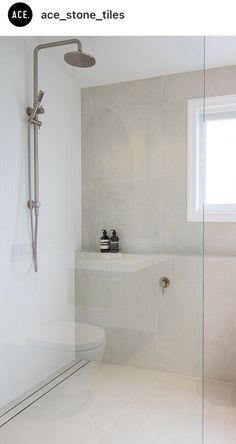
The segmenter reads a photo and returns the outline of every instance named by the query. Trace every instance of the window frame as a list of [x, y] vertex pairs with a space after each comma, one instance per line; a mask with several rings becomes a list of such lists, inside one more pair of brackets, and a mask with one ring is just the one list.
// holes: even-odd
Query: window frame
[[229, 95], [210, 97], [205, 98], [189, 99], [187, 105], [187, 116], [188, 122], [187, 126], [188, 136], [188, 160], [187, 164], [188, 172], [188, 179], [187, 220], [191, 222], [203, 222], [203, 220], [207, 222], [236, 222], [236, 204], [218, 204], [212, 205], [204, 203], [205, 189], [205, 121], [218, 118], [220, 119], [227, 118], [230, 114], [236, 117], [236, 94]]

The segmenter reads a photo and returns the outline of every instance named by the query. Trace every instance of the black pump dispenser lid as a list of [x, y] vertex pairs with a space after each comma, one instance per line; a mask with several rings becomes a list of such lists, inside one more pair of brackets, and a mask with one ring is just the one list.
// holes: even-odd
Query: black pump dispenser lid
[[101, 238], [102, 239], [109, 239], [107, 233], [106, 229], [102, 229], [103, 234]]
[[118, 241], [119, 239], [117, 236], [116, 231], [117, 230], [113, 229], [110, 231], [112, 232], [112, 236], [110, 240]]

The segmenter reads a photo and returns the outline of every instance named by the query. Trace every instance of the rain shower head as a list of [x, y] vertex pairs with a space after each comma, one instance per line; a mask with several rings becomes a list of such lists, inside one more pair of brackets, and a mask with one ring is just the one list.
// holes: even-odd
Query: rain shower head
[[96, 59], [92, 56], [86, 53], [79, 50], [75, 51], [72, 51], [65, 54], [64, 57], [65, 62], [73, 66], [77, 67], [86, 68], [94, 66], [96, 62]]

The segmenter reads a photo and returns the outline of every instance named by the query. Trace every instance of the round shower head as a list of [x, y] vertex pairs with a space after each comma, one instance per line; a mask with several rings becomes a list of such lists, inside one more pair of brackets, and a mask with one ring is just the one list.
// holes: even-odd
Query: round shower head
[[94, 65], [95, 65], [96, 61], [94, 57], [88, 54], [81, 51], [73, 51], [65, 54], [64, 57], [65, 62], [73, 66], [78, 67], [84, 68], [91, 67]]

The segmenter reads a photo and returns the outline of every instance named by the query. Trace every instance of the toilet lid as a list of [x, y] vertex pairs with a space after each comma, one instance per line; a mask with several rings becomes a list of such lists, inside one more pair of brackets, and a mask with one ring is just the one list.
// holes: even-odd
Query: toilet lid
[[[79, 351], [84, 351], [92, 349], [100, 346], [105, 344], [105, 332], [103, 328], [92, 325], [86, 324], [63, 321], [60, 322], [52, 323], [47, 326], [45, 326], [38, 331], [36, 331], [31, 339], [32, 342], [43, 347], [48, 347], [56, 350], [57, 349], [70, 352]], [[76, 338], [76, 345], [75, 342], [75, 336]]]
[[76, 351], [83, 351], [92, 349], [100, 346], [104, 344], [105, 342], [105, 331], [100, 327], [88, 324], [77, 323], [76, 326], [76, 339], [77, 337], [76, 346]]

